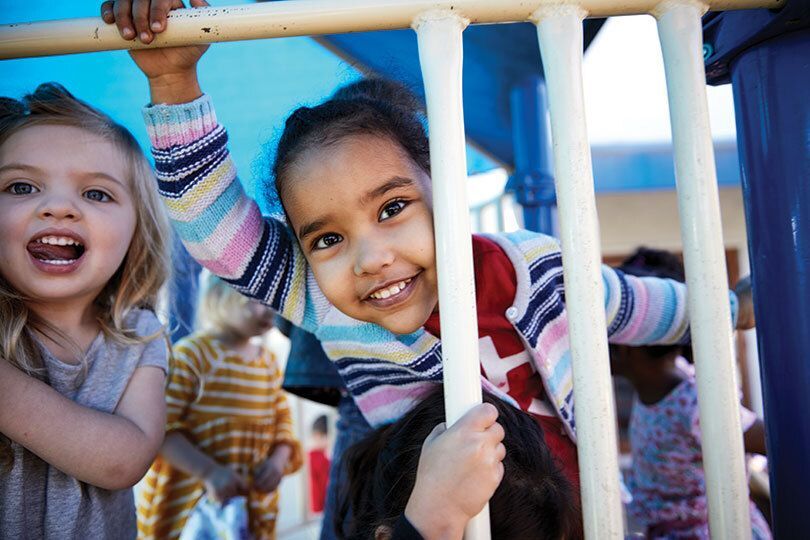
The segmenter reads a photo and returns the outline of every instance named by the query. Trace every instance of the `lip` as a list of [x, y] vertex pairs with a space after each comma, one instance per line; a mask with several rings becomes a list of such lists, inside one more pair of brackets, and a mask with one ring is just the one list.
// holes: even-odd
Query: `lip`
[[[412, 295], [415, 289], [417, 283], [422, 273], [420, 272], [410, 277], [395, 279], [380, 285], [375, 286], [366, 296], [363, 301], [368, 303], [378, 309], [385, 309], [397, 306], [407, 301]], [[369, 295], [376, 291], [404, 281], [410, 279], [410, 280], [400, 292], [387, 298], [381, 299], [373, 298]]]
[[88, 250], [87, 245], [83, 237], [74, 231], [62, 228], [48, 228], [34, 234], [26, 244], [33, 242], [40, 238], [47, 236], [60, 236], [68, 238], [80, 243], [84, 246], [84, 253], [71, 263], [59, 265], [48, 263], [36, 258], [26, 249], [26, 252], [33, 265], [39, 270], [44, 273], [52, 275], [62, 275], [71, 273], [77, 270], [82, 263]]
[[83, 237], [74, 231], [63, 228], [48, 228], [38, 232], [29, 239], [28, 242], [29, 243], [46, 236], [61, 236], [69, 238], [80, 243], [87, 249], [86, 243]]

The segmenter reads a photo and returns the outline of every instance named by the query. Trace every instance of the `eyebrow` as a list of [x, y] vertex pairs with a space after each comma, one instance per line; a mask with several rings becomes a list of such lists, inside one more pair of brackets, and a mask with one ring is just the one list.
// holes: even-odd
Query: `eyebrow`
[[360, 201], [361, 205], [367, 204], [395, 189], [405, 187], [409, 187], [415, 184], [414, 180], [408, 178], [395, 176], [390, 179], [381, 185], [369, 191], [361, 197]]
[[307, 236], [325, 227], [327, 223], [327, 219], [318, 219], [308, 223], [299, 228], [299, 239], [302, 240]]
[[27, 165], [16, 163], [10, 163], [0, 167], [0, 173], [7, 171], [20, 170], [26, 171], [37, 172], [41, 170], [37, 168], [29, 165]]
[[[41, 168], [29, 165], [17, 163], [10, 163], [0, 167], [0, 173], [8, 171], [15, 171], [42, 172]], [[82, 172], [80, 178], [98, 178], [105, 179], [120, 185], [123, 189], [128, 189], [126, 185], [116, 178], [106, 173], [98, 171]]]
[[81, 174], [81, 178], [98, 178], [105, 179], [119, 185], [122, 189], [128, 190], [129, 188], [125, 184], [125, 183], [115, 177], [105, 173], [98, 171], [93, 172], [89, 172]]

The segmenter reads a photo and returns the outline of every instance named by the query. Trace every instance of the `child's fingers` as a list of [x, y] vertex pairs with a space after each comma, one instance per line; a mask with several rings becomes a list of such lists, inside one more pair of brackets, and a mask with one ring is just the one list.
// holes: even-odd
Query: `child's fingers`
[[423, 443], [423, 447], [427, 446], [441, 434], [446, 431], [446, 423], [442, 422], [434, 427]]
[[505, 436], [505, 431], [502, 425], [496, 422], [495, 422], [486, 429], [486, 433], [495, 441], [502, 441]]
[[204, 7], [209, 7], [210, 4], [205, 0], [190, 0], [190, 3], [191, 7], [195, 8]]
[[246, 494], [249, 489], [248, 484], [244, 478], [240, 475], [236, 475], [236, 482], [237, 494]]
[[110, 24], [115, 23], [115, 17], [113, 11], [114, 2], [111, 0], [107, 0], [101, 4], [101, 16], [105, 23]]
[[504, 444], [499, 442], [495, 449], [495, 458], [496, 458], [498, 462], [502, 462], [505, 458], [506, 456], [506, 449]]
[[495, 423], [498, 416], [498, 412], [495, 406], [489, 403], [483, 403], [477, 405], [468, 411], [451, 429], [458, 426], [458, 429], [470, 429], [474, 431], [484, 431]]
[[118, 27], [120, 33], [124, 39], [129, 40], [133, 39], [136, 35], [132, 21], [131, 12], [131, 0], [118, 0], [113, 3], [113, 11], [115, 22]]
[[135, 29], [141, 42], [146, 43], [150, 43], [152, 40], [152, 35], [149, 23], [150, 3], [146, 0], [135, 0], [132, 7], [132, 17], [135, 27]]

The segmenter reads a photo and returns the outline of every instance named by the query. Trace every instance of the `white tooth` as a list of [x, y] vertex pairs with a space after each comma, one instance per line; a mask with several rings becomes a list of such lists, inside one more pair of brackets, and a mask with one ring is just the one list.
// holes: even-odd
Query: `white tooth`
[[399, 294], [400, 290], [398, 285], [393, 285], [388, 289], [391, 295]]
[[405, 288], [407, 282], [403, 281], [398, 284], [399, 289], [402, 290]]
[[383, 299], [386, 299], [391, 296], [391, 293], [387, 290], [382, 290], [384, 291], [380, 291], [380, 294]]
[[57, 243], [58, 245], [63, 246], [67, 245], [68, 241], [68, 239], [63, 237], [59, 237], [61, 238], [58, 238]]

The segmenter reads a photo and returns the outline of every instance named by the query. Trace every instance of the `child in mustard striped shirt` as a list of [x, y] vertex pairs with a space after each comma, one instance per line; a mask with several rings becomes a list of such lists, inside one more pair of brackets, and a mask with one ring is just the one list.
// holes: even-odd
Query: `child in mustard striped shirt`
[[204, 494], [218, 502], [239, 495], [247, 496], [251, 535], [258, 539], [274, 538], [278, 498], [277, 488], [283, 475], [296, 471], [302, 465], [301, 448], [293, 433], [289, 408], [281, 386], [282, 376], [272, 352], [252, 342], [252, 338], [262, 335], [272, 327], [273, 312], [258, 302], [249, 300], [216, 278], [210, 278], [200, 309], [205, 321], [204, 329], [176, 343], [166, 396], [167, 404], [167, 435], [160, 454], [147, 474], [138, 501], [138, 529], [140, 538], [175, 538], [179, 536], [191, 510]]

